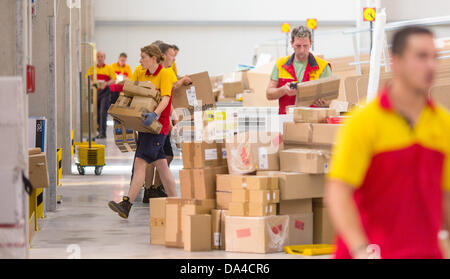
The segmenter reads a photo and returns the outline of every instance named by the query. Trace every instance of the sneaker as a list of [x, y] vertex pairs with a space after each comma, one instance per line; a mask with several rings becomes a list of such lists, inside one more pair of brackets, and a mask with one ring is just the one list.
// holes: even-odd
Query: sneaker
[[163, 185], [162, 184], [157, 187], [156, 188], [157, 194], [158, 192], [159, 197], [168, 197], [168, 196]]
[[113, 202], [115, 201], [110, 201], [108, 204], [111, 209], [112, 210], [118, 213], [119, 216], [125, 219], [127, 219], [132, 205], [129, 201], [129, 198], [125, 196], [124, 196], [122, 201], [119, 203]]

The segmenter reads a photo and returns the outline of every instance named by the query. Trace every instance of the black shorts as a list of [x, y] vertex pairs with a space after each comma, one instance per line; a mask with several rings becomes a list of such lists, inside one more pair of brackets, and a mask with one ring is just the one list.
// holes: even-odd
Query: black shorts
[[164, 146], [164, 151], [165, 155], [169, 157], [173, 157], [174, 156], [173, 153], [172, 147], [170, 139], [170, 132], [166, 137], [165, 143]]
[[150, 164], [160, 159], [167, 159], [164, 151], [164, 147], [165, 141], [167, 136], [162, 134], [156, 135], [158, 134], [144, 133], [139, 133], [136, 153], [136, 157], [145, 160], [149, 164]]

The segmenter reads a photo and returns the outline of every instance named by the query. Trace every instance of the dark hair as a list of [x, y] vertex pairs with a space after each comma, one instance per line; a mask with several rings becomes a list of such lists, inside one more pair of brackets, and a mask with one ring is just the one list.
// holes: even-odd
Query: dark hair
[[154, 57], [154, 55], [157, 59], [157, 63], [159, 64], [164, 61], [164, 57], [161, 51], [157, 46], [152, 44], [153, 45], [144, 46], [146, 47], [141, 48], [141, 52], [145, 53], [151, 57]]
[[153, 42], [152, 45], [155, 45], [159, 47], [160, 45], [164, 43], [164, 42], [160, 40], [157, 40]]
[[293, 29], [291, 33], [291, 41], [294, 42], [295, 40], [295, 38], [309, 38], [310, 41], [312, 41], [312, 35], [311, 30], [309, 27], [301, 25]]
[[177, 45], [173, 45], [173, 49], [176, 51], [179, 51], [179, 47]]
[[165, 54], [166, 54], [169, 49], [174, 49], [173, 46], [165, 43], [163, 43], [159, 45], [159, 47], [162, 53]]
[[418, 26], [410, 26], [403, 28], [396, 32], [393, 37], [392, 44], [392, 54], [401, 56], [404, 52], [407, 46], [407, 42], [409, 37], [415, 35], [428, 35], [434, 37], [434, 33], [430, 30], [424, 27]]
[[120, 53], [119, 57], [122, 57], [127, 58], [127, 54], [123, 52], [124, 53]]

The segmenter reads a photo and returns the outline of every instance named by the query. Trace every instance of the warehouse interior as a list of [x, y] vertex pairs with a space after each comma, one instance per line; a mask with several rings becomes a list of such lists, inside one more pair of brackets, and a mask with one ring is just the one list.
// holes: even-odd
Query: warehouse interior
[[[0, 58], [0, 127], [3, 131], [0, 168], [0, 258], [59, 259], [328, 259], [333, 257], [335, 233], [323, 199], [330, 152], [345, 114], [372, 97], [393, 78], [389, 51], [394, 33], [402, 27], [421, 24], [434, 32], [439, 64], [431, 94], [440, 105], [450, 111], [450, 2], [446, 0], [363, 0], [319, 1], [279, 0], [217, 1], [195, 0], [152, 1], [140, 0], [0, 0], [1, 37]], [[141, 112], [133, 121], [121, 102], [127, 99], [130, 111], [136, 111], [131, 100], [148, 97], [158, 90], [133, 79], [142, 61], [143, 48], [157, 41], [179, 48], [175, 61], [178, 80], [188, 77], [190, 82], [172, 90], [171, 103], [179, 120], [174, 124], [168, 137], [173, 159], [169, 166], [178, 197], [161, 196], [144, 203], [145, 187], [139, 191], [127, 218], [122, 218], [107, 205], [111, 201], [119, 203], [129, 191], [138, 147], [138, 136], [153, 127], [143, 126]], [[278, 58], [292, 55], [291, 30], [302, 25], [312, 30], [311, 54], [330, 64], [332, 74], [324, 79], [325, 87], [310, 81], [313, 92], [333, 93], [325, 110], [313, 121], [297, 121], [297, 108], [314, 105], [297, 97], [295, 106], [279, 115], [279, 101], [267, 99], [266, 91]], [[126, 75], [118, 73], [114, 85], [121, 85], [119, 100], [107, 104], [108, 116], [101, 116], [99, 93], [105, 89], [99, 79], [98, 54], [104, 54], [107, 68], [123, 56], [134, 74]], [[315, 150], [318, 145], [322, 151], [312, 152], [318, 161], [305, 167], [300, 161], [299, 148]], [[264, 132], [265, 141], [252, 141], [251, 131]], [[235, 162], [247, 148], [251, 153], [245, 162]], [[255, 194], [236, 188], [234, 184], [249, 185]], [[30, 172], [43, 170], [45, 176], [33, 180]], [[101, 137], [101, 117], [106, 117], [106, 134]], [[373, 10], [374, 21], [369, 21], [365, 13], [368, 8]], [[291, 247], [310, 246], [310, 254]], [[153, 110], [164, 98], [159, 94]], [[243, 141], [230, 141], [243, 136]]]

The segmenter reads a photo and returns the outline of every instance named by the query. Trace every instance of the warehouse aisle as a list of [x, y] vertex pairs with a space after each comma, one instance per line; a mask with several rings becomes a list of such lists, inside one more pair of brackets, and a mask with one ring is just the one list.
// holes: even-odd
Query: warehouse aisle
[[[30, 258], [72, 258], [78, 255], [82, 258], [219, 258], [299, 258], [299, 256], [287, 255], [283, 253], [263, 255], [257, 254], [245, 254], [227, 253], [223, 251], [201, 252], [193, 253], [185, 252], [181, 249], [171, 249], [160, 246], [149, 245], [149, 211], [148, 204], [142, 204], [142, 191], [133, 207], [129, 219], [122, 219], [108, 208], [107, 201], [112, 200], [119, 201], [128, 188], [133, 158], [133, 153], [121, 153], [114, 145], [113, 141], [111, 121], [108, 122], [108, 139], [106, 143], [107, 163], [101, 176], [95, 176], [92, 169], [86, 169], [86, 176], [73, 175], [64, 177], [62, 186], [57, 188], [58, 194], [62, 196], [62, 203], [58, 204], [56, 212], [48, 213], [46, 219], [41, 219], [39, 225], [40, 231], [35, 233], [30, 250]], [[177, 184], [177, 189], [179, 193], [179, 184], [178, 171], [183, 166], [179, 158], [173, 162], [172, 168]], [[72, 173], [76, 173], [75, 167]]]

